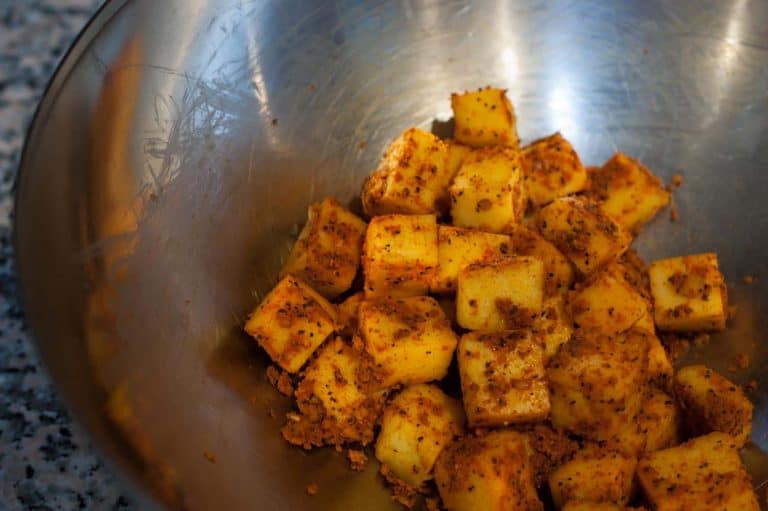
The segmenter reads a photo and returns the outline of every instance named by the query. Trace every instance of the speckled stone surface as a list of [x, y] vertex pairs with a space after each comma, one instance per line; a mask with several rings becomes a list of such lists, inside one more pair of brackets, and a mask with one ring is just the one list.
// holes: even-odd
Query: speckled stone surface
[[0, 0], [0, 510], [21, 510], [132, 509], [129, 500], [121, 494], [121, 488], [96, 454], [86, 435], [72, 422], [50, 383], [36, 354], [16, 296], [12, 241], [12, 190], [26, 129], [46, 84], [69, 45], [97, 8], [102, 0]]

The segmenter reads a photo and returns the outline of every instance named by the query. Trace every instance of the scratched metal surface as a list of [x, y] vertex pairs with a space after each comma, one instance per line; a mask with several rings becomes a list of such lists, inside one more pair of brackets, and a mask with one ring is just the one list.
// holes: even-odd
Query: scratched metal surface
[[[387, 141], [409, 125], [427, 126], [450, 117], [449, 92], [489, 84], [507, 87], [518, 111], [520, 136], [527, 141], [560, 129], [588, 163], [600, 163], [617, 148], [639, 157], [665, 179], [680, 172], [686, 181], [675, 197], [681, 222], [659, 218], [645, 231], [637, 247], [650, 258], [709, 250], [718, 252], [738, 311], [731, 329], [692, 356], [725, 371], [735, 353], [749, 352], [753, 365], [731, 377], [741, 382], [754, 378], [765, 389], [766, 269], [768, 121], [768, 4], [761, 1], [529, 2], [434, 2], [138, 0], [111, 2], [83, 34], [52, 83], [30, 135], [18, 184], [17, 245], [27, 312], [52, 375], [75, 413], [122, 472], [141, 487], [140, 469], [102, 417], [103, 387], [126, 385], [156, 453], [173, 465], [190, 509], [394, 509], [371, 466], [360, 475], [347, 470], [342, 456], [327, 449], [305, 454], [282, 443], [268, 409], [280, 412], [288, 405], [264, 383], [264, 356], [245, 341], [237, 329], [246, 313], [271, 286], [309, 202], [330, 194], [350, 202]], [[753, 449], [746, 455], [757, 484], [765, 480], [768, 467], [758, 450], [768, 448], [768, 405], [763, 391], [757, 390]], [[320, 492], [310, 499], [304, 491], [309, 482], [318, 482]], [[746, 273], [758, 277], [752, 287], [741, 283]]]

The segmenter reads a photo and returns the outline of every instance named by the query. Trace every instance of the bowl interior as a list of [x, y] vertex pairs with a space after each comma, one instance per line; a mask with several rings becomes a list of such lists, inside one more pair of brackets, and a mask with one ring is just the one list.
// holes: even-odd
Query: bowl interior
[[[239, 330], [245, 316], [271, 286], [312, 201], [331, 195], [353, 205], [365, 175], [374, 167], [386, 142], [411, 125], [440, 129], [450, 117], [449, 93], [490, 84], [507, 87], [517, 110], [519, 133], [525, 142], [560, 130], [588, 164], [600, 164], [618, 148], [640, 159], [666, 180], [678, 172], [686, 180], [673, 199], [681, 219], [671, 222], [667, 211], [646, 228], [635, 247], [648, 259], [707, 251], [718, 252], [736, 314], [729, 329], [689, 355], [741, 382], [756, 379], [754, 443], [746, 457], [758, 484], [768, 469], [759, 451], [768, 448], [768, 408], [764, 390], [768, 289], [764, 284], [768, 210], [763, 195], [768, 186], [768, 76], [766, 72], [768, 4], [745, 1], [609, 3], [601, 2], [420, 2], [165, 0], [110, 3], [84, 33], [54, 79], [30, 133], [18, 184], [17, 235], [20, 272], [28, 315], [52, 375], [78, 417], [125, 472], [143, 481], [141, 467], [104, 418], [105, 389], [126, 388], [153, 456], [165, 460], [190, 509], [397, 509], [377, 478], [375, 463], [359, 474], [348, 470], [343, 455], [327, 448], [307, 454], [284, 444], [278, 432], [289, 403], [265, 382], [266, 357]], [[750, 367], [733, 372], [733, 359], [740, 352], [750, 356]], [[304, 488], [315, 481], [319, 494], [309, 498]], [[742, 282], [745, 274], [758, 277], [752, 286]]]

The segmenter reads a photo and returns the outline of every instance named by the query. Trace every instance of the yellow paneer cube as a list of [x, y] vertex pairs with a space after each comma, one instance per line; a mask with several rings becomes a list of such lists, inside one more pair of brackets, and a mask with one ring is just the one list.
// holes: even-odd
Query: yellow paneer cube
[[543, 299], [544, 274], [543, 263], [538, 259], [531, 257], [509, 257], [490, 263], [476, 263], [466, 267], [459, 272], [456, 300], [457, 306], [457, 321], [461, 327], [471, 330], [498, 331], [530, 326], [542, 307]]
[[594, 440], [609, 440], [624, 430], [635, 418], [640, 410], [647, 381], [647, 340], [644, 334], [631, 330], [613, 337], [576, 337], [562, 346], [546, 368], [550, 387], [551, 417], [553, 425]]
[[308, 209], [308, 219], [280, 273], [281, 278], [287, 275], [292, 275], [301, 279], [327, 298], [332, 299], [351, 287], [359, 266], [363, 237], [366, 230], [366, 223], [344, 208], [336, 199], [327, 198], [321, 202], [313, 204]]
[[635, 231], [655, 216], [658, 211], [669, 203], [670, 195], [658, 178], [636, 160], [620, 152], [618, 152], [600, 168], [590, 173], [590, 186], [589, 195], [599, 202], [602, 210], [617, 221], [626, 231]]
[[516, 118], [513, 107], [506, 95], [506, 90], [487, 87], [473, 92], [455, 93], [451, 94], [451, 104], [454, 116], [454, 137], [458, 142], [473, 147], [478, 147], [494, 145], [519, 146], [519, 141], [516, 129]]
[[609, 502], [622, 505], [627, 503], [631, 495], [634, 472], [637, 462], [636, 458], [592, 444], [586, 444], [584, 448], [576, 453], [573, 459], [558, 467], [549, 477], [549, 486], [555, 506], [559, 509], [563, 507], [566, 502], [573, 500], [586, 500], [600, 502]]
[[727, 292], [724, 278], [719, 269], [717, 257], [713, 252], [654, 261], [649, 268], [650, 287], [654, 303], [654, 319], [657, 327], [661, 330], [684, 332], [688, 331], [721, 330], [725, 328], [727, 316]]
[[572, 264], [555, 246], [536, 232], [522, 225], [513, 225], [505, 231], [510, 237], [512, 241], [513, 255], [532, 256], [543, 261], [545, 273], [545, 296], [553, 296], [567, 290], [573, 282], [574, 272]]
[[518, 330], [492, 333], [471, 332], [462, 336], [458, 346], [457, 355], [464, 406], [470, 427], [497, 426], [543, 420], [548, 416], [550, 407], [543, 357], [543, 349], [528, 331]]
[[583, 190], [587, 184], [587, 173], [578, 155], [570, 143], [558, 132], [552, 135], [535, 141], [522, 149], [522, 161], [525, 186], [529, 202], [535, 207], [539, 207], [550, 202], [556, 198], [572, 194]]
[[380, 387], [387, 387], [399, 384], [414, 384], [443, 379], [452, 359], [458, 340], [439, 304], [432, 297], [412, 297], [400, 299], [379, 299], [363, 302], [359, 309], [359, 331], [365, 343], [366, 351], [372, 358], [376, 368], [381, 374]]
[[625, 252], [631, 241], [629, 234], [611, 218], [604, 214], [595, 203], [580, 197], [567, 197], [557, 199], [539, 211], [536, 218], [536, 225], [542, 236], [556, 246], [576, 267], [582, 274], [587, 274], [616, 260]]
[[532, 326], [532, 331], [535, 337], [543, 347], [545, 364], [555, 355], [560, 347], [571, 339], [573, 332], [573, 322], [566, 309], [562, 296], [555, 296], [545, 300], [543, 304], [541, 313], [536, 318]]
[[295, 393], [301, 415], [292, 417], [283, 429], [283, 435], [289, 442], [309, 448], [313, 445], [338, 445], [349, 442], [358, 442], [366, 444], [372, 441], [374, 436], [374, 427], [382, 410], [384, 394], [378, 393], [369, 393], [358, 377], [364, 355], [340, 338], [335, 338], [326, 343], [319, 351], [316, 357], [311, 360]]
[[364, 291], [367, 298], [384, 296], [403, 297], [426, 294], [438, 265], [437, 223], [434, 215], [387, 215], [372, 218], [366, 233], [363, 251], [363, 267], [365, 279]]
[[675, 447], [658, 451], [647, 455], [639, 461], [636, 476], [648, 503], [655, 511], [758, 511], [760, 507], [749, 477], [738, 455], [737, 446], [732, 437], [722, 433], [710, 433]]
[[543, 505], [539, 499], [534, 486], [527, 439], [524, 434], [513, 431], [496, 431], [479, 437], [467, 436], [447, 446], [438, 458], [435, 468], [435, 479], [444, 508], [449, 511], [543, 511]]
[[491, 262], [509, 254], [511, 249], [510, 240], [508, 236], [449, 226], [439, 225], [438, 230], [438, 268], [430, 288], [433, 293], [446, 293], [455, 291], [459, 272], [469, 264], [479, 262]]
[[649, 304], [623, 277], [620, 265], [614, 264], [589, 276], [585, 281], [577, 285], [575, 289], [569, 293], [568, 299], [570, 312], [574, 322], [579, 328], [595, 332], [599, 334], [610, 335], [627, 330], [642, 318], [648, 311]]
[[674, 392], [681, 404], [688, 428], [694, 435], [717, 431], [731, 435], [739, 448], [749, 440], [751, 434], [753, 406], [740, 387], [716, 372], [702, 365], [694, 365], [681, 368], [675, 375], [673, 384]]
[[420, 384], [408, 387], [393, 399], [385, 408], [381, 421], [381, 428], [376, 444], [375, 453], [378, 460], [385, 465], [400, 479], [414, 488], [418, 488], [426, 481], [432, 478], [432, 470], [436, 460], [443, 448], [464, 432], [465, 417], [460, 402], [447, 396], [439, 389], [432, 385]]
[[282, 369], [294, 373], [300, 369], [316, 349], [338, 326], [338, 318], [336, 308], [310, 287], [298, 279], [291, 276], [285, 276], [252, 313], [245, 324], [244, 328]]
[[652, 452], [674, 446], [680, 443], [682, 427], [682, 418], [680, 410], [673, 398], [661, 390], [652, 388], [645, 399], [637, 421], [638, 428], [645, 437], [644, 452]]
[[392, 214], [423, 214], [440, 212], [447, 206], [447, 188], [450, 183], [451, 175], [448, 166], [448, 145], [433, 134], [417, 128], [409, 128], [388, 146], [376, 171], [369, 175], [362, 188], [362, 202], [365, 213], [369, 216]]
[[451, 200], [451, 215], [454, 226], [467, 227], [493, 232], [501, 232], [507, 227], [520, 221], [525, 213], [525, 199], [518, 151], [508, 147], [495, 147], [475, 151], [467, 156], [449, 188]]

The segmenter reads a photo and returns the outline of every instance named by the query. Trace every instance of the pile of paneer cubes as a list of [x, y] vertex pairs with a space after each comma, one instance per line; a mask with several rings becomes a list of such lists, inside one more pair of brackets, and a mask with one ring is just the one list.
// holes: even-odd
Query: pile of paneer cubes
[[455, 126], [453, 139], [445, 140], [415, 127], [407, 130], [389, 145], [378, 167], [363, 184], [362, 204], [367, 223], [331, 198], [310, 206], [308, 220], [280, 274], [281, 280], [252, 313], [244, 328], [295, 383], [296, 412], [289, 413], [282, 436], [306, 448], [325, 445], [362, 447], [373, 443], [381, 471], [398, 501], [410, 507], [422, 493], [428, 507], [460, 511], [603, 510], [638, 509], [744, 511], [760, 509], [751, 482], [737, 452], [751, 436], [752, 405], [739, 386], [702, 365], [674, 369], [658, 332], [690, 333], [725, 329], [727, 310], [726, 286], [715, 254], [707, 253], [655, 261], [648, 268], [629, 247], [640, 228], [671, 200], [669, 192], [643, 164], [619, 152], [600, 167], [585, 168], [570, 143], [558, 133], [519, 147], [514, 110], [503, 89], [486, 88], [451, 96]]

